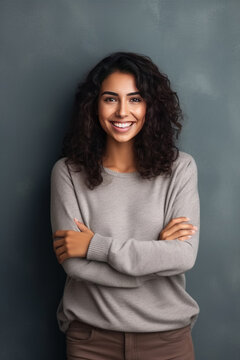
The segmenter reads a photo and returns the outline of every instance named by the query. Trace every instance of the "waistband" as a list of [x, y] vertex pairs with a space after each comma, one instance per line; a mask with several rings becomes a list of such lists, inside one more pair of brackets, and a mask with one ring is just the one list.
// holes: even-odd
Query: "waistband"
[[151, 334], [158, 334], [166, 336], [170, 336], [176, 334], [182, 334], [189, 331], [190, 333], [191, 331], [191, 324], [188, 324], [188, 325], [181, 328], [164, 331], [144, 332], [128, 332], [113, 330], [106, 329], [95, 326], [79, 320], [74, 320], [70, 323], [69, 328], [84, 329], [98, 329], [99, 331], [117, 334], [122, 334], [126, 333], [133, 334], [140, 334], [144, 335]]

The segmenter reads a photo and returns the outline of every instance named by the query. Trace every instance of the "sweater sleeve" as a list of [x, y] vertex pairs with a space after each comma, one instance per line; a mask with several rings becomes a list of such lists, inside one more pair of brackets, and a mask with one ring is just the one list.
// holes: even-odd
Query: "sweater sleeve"
[[[51, 171], [50, 180], [50, 215], [52, 234], [58, 230], [69, 230], [80, 231], [74, 221], [74, 216], [82, 222], [83, 221], [75, 194], [75, 190], [73, 186], [72, 180], [67, 167], [62, 158], [55, 163]], [[145, 281], [155, 277], [151, 275], [137, 277], [130, 275], [121, 273], [106, 263], [87, 259], [85, 258], [77, 257], [75, 258], [68, 258], [61, 264], [67, 275], [79, 281], [85, 280], [100, 285], [121, 288], [130, 288], [139, 287]]]
[[91, 240], [86, 257], [88, 259], [107, 262], [118, 271], [133, 276], [141, 276], [149, 274], [153, 274], [156, 276], [170, 276], [186, 272], [194, 266], [196, 260], [199, 242], [200, 222], [200, 203], [198, 191], [197, 166], [193, 157], [189, 154], [190, 161], [188, 160], [185, 165], [181, 167], [181, 170], [174, 175], [169, 187], [172, 189], [168, 191], [166, 202], [164, 227], [168, 224], [171, 219], [177, 217], [190, 217], [189, 222], [199, 228], [188, 240], [178, 240], [177, 238], [172, 240], [160, 240], [156, 239], [140, 240], [134, 238], [124, 239], [103, 236], [96, 232]]

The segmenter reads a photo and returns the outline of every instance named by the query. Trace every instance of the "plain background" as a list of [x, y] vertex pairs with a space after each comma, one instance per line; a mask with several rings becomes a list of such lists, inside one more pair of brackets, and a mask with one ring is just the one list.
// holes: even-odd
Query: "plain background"
[[186, 274], [188, 291], [200, 305], [200, 314], [192, 333], [197, 360], [240, 360], [239, 308], [240, 288], [240, 251], [239, 238], [240, 190], [239, 185], [240, 169], [239, 165], [240, 145], [239, 99], [240, 91], [240, 1], [226, 0], [158, 0], [109, 1], [105, 0], [2, 0], [0, 4], [1, 72], [0, 95], [1, 107], [1, 245], [0, 256], [1, 292], [0, 305], [1, 313], [0, 356], [2, 360], [65, 359], [65, 336], [57, 329], [56, 310], [64, 288], [65, 273], [53, 254], [49, 210], [50, 186], [50, 171], [59, 154], [63, 136], [67, 127], [77, 84], [100, 59], [115, 51], [132, 51], [150, 56], [163, 72], [168, 75], [174, 90], [178, 93], [185, 117], [179, 148], [191, 154], [195, 158], [198, 168], [201, 215], [200, 240], [198, 257], [194, 268]]

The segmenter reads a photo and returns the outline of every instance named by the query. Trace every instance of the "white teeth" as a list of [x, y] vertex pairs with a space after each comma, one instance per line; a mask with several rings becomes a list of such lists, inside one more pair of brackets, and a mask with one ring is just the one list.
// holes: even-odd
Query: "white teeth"
[[128, 127], [132, 125], [132, 122], [125, 123], [123, 124], [124, 123], [113, 122], [114, 126], [120, 127], [123, 128]]

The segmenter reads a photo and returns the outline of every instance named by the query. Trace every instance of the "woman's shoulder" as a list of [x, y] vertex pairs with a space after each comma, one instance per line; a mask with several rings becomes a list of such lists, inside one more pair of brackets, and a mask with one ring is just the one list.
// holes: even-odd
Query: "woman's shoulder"
[[62, 157], [56, 160], [55, 161], [52, 166], [52, 170], [55, 169], [61, 169], [66, 167], [66, 163], [65, 162], [67, 158], [68, 157]]
[[67, 157], [62, 157], [56, 160], [55, 161], [52, 166], [51, 171], [52, 176], [54, 175], [58, 176], [60, 175], [69, 177], [69, 165], [66, 163]]
[[192, 154], [182, 151], [179, 150], [179, 152], [178, 161], [183, 163], [186, 162], [195, 162], [195, 160]]
[[65, 156], [58, 159], [53, 163], [52, 170], [51, 169], [52, 174], [60, 175], [70, 177], [68, 176], [72, 177], [77, 171], [79, 177], [81, 177], [84, 171], [80, 171], [78, 170], [78, 166], [70, 159], [67, 157]]
[[182, 151], [179, 150], [179, 153], [177, 158], [173, 163], [173, 171], [182, 172], [188, 171], [193, 172], [197, 172], [197, 165], [194, 157], [192, 154]]

